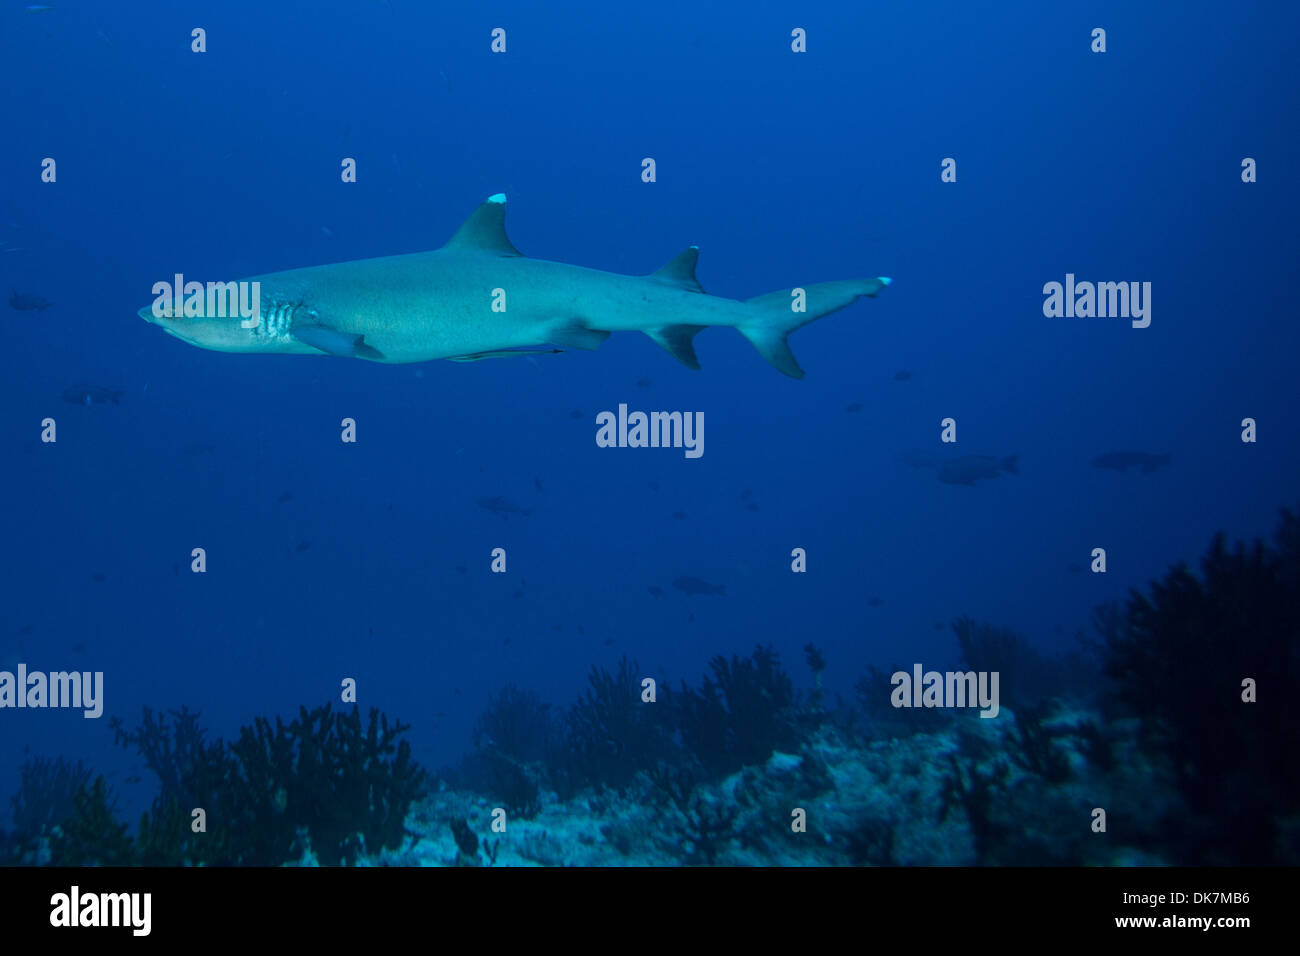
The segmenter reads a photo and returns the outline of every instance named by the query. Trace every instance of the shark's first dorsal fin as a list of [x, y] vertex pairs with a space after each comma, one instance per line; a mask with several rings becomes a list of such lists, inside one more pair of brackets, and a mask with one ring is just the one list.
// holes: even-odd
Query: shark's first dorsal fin
[[699, 255], [698, 247], [692, 245], [651, 275], [650, 278], [698, 293], [704, 293], [703, 289], [696, 278], [695, 271]]
[[523, 256], [510, 241], [506, 233], [504, 223], [506, 196], [499, 193], [490, 197], [476, 208], [444, 248], [452, 248], [468, 251], [479, 251], [498, 256]]

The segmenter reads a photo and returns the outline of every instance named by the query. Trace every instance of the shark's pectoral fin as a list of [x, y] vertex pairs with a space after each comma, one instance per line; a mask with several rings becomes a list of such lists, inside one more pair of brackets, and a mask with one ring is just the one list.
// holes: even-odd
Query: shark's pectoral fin
[[556, 348], [527, 348], [493, 350], [448, 357], [448, 361], [463, 362], [470, 362], [493, 358], [500, 358], [541, 354], [559, 354], [563, 350]]
[[544, 340], [565, 348], [595, 350], [612, 334], [607, 330], [592, 329], [571, 320], [563, 320], [547, 328], [543, 334]]
[[344, 357], [353, 357], [381, 361], [384, 357], [381, 352], [365, 343], [363, 335], [343, 332], [321, 325], [294, 326], [292, 334], [295, 339], [328, 354]]
[[646, 334], [686, 367], [696, 370], [700, 370], [700, 364], [694, 349], [693, 339], [696, 334], [708, 326], [680, 324], [645, 330]]

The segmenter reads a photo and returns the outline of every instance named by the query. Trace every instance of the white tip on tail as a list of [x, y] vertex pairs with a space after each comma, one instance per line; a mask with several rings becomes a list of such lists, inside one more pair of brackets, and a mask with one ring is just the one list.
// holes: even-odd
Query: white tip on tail
[[504, 193], [498, 193], [489, 197], [486, 201], [491, 203], [502, 204], [506, 204], [506, 197]]
[[884, 286], [892, 285], [892, 278], [888, 277], [879, 277], [879, 279]]

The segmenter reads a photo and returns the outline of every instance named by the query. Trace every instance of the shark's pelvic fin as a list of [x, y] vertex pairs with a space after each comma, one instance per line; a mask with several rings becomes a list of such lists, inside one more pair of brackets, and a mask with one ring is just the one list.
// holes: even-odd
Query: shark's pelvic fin
[[651, 275], [651, 279], [703, 294], [704, 290], [696, 278], [695, 272], [699, 254], [698, 247], [692, 245]]
[[610, 335], [610, 331], [589, 328], [579, 322], [568, 320], [561, 320], [547, 329], [543, 334], [546, 341], [562, 347], [589, 350], [597, 349]]
[[793, 295], [793, 289], [769, 293], [746, 300], [755, 310], [755, 318], [737, 326], [767, 361], [781, 372], [794, 378], [802, 378], [805, 374], [795, 359], [787, 343], [788, 334], [806, 324], [846, 306], [862, 296], [873, 297], [893, 280], [885, 277], [827, 282], [801, 287], [805, 293], [804, 312], [794, 312], [793, 307], [797, 300]]
[[708, 326], [679, 324], [644, 330], [645, 334], [662, 347], [671, 355], [688, 368], [699, 370], [700, 366], [693, 344], [693, 339], [696, 334]]
[[477, 207], [452, 238], [447, 242], [445, 247], [470, 251], [480, 251], [494, 256], [517, 257], [524, 255], [513, 246], [507, 235], [504, 224], [506, 198], [504, 194], [495, 194]]
[[379, 360], [384, 358], [383, 354], [364, 342], [364, 336], [360, 334], [345, 333], [322, 325], [304, 325], [294, 327], [292, 334], [294, 338], [325, 353], [342, 357], [352, 357]]

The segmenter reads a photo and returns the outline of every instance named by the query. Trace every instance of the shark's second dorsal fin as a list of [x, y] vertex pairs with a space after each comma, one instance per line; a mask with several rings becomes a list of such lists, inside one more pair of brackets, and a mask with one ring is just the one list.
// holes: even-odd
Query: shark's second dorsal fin
[[698, 247], [692, 245], [655, 272], [649, 278], [695, 292], [704, 293], [704, 290], [696, 278], [695, 271], [699, 255]]
[[504, 223], [506, 196], [499, 193], [490, 197], [476, 208], [444, 248], [452, 248], [468, 251], [479, 251], [493, 255], [518, 257], [523, 255], [510, 241], [506, 233]]

